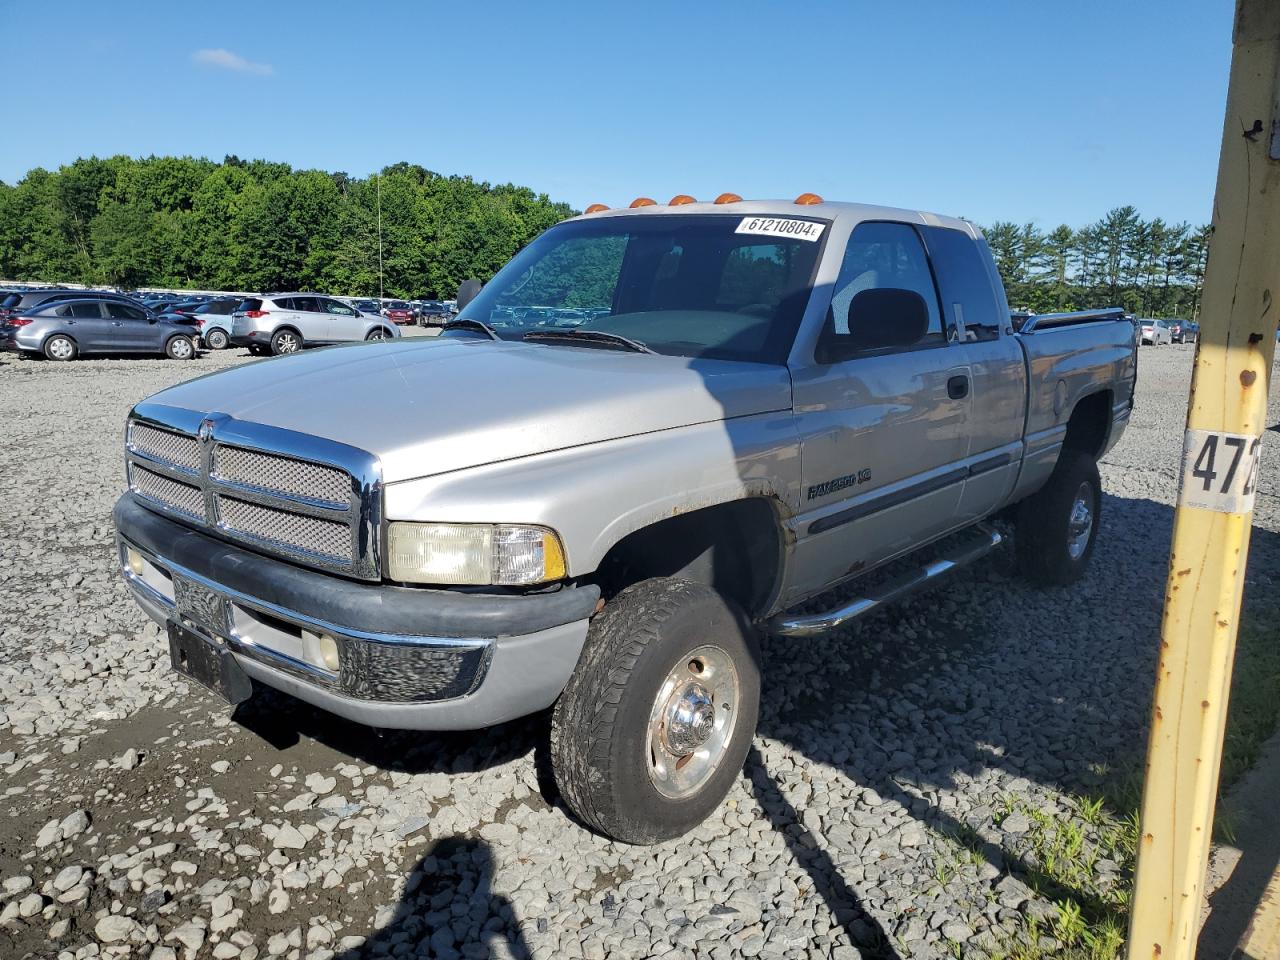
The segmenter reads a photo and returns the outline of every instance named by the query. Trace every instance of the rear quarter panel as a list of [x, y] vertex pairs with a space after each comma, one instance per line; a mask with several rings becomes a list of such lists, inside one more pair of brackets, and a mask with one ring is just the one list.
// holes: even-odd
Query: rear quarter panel
[[1021, 499], [1038, 489], [1048, 478], [1058, 458], [1072, 412], [1083, 398], [1102, 392], [1110, 393], [1109, 421], [1101, 455], [1118, 441], [1129, 419], [1136, 382], [1136, 326], [1128, 320], [1116, 320], [1040, 330], [1029, 335], [1017, 337], [1027, 358], [1029, 381], [1025, 458], [1013, 499]]

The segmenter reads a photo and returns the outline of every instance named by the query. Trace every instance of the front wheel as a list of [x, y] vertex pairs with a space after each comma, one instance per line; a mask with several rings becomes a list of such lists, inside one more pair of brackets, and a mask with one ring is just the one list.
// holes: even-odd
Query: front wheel
[[554, 709], [550, 755], [555, 779], [563, 799], [575, 815], [592, 828], [626, 843], [649, 844], [681, 836], [702, 822], [720, 805], [741, 770], [757, 726], [760, 683], [758, 651], [753, 631], [741, 609], [708, 586], [686, 580], [662, 578], [639, 582], [616, 596], [593, 621], [577, 665]]
[[192, 359], [196, 352], [193, 340], [184, 336], [173, 336], [166, 342], [164, 352], [169, 359], [184, 360]]
[[205, 337], [205, 343], [211, 349], [216, 350], [220, 350], [224, 349], [228, 346], [229, 340], [227, 333], [220, 329], [216, 329], [209, 332]]
[[1023, 501], [1018, 507], [1015, 539], [1018, 562], [1022, 573], [1031, 583], [1044, 586], [1066, 585], [1078, 580], [1086, 571], [1096, 542], [1102, 505], [1100, 477], [1095, 459], [1085, 453], [1064, 451], [1048, 482], [1040, 491]]
[[366, 341], [382, 341], [390, 338], [389, 332], [384, 328], [379, 327], [369, 332], [366, 337]]

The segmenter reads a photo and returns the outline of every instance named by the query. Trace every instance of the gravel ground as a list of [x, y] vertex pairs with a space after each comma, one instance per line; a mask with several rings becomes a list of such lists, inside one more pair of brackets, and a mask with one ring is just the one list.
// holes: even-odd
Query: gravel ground
[[[155, 390], [193, 375], [249, 361], [242, 351], [206, 354], [193, 362], [129, 359], [54, 364], [0, 356], [0, 494], [9, 505], [0, 524], [0, 957], [327, 958], [386, 954], [429, 957], [934, 957], [978, 954], [1030, 916], [1052, 910], [1023, 884], [1015, 851], [1028, 822], [1009, 807], [1068, 815], [1071, 794], [1140, 759], [1154, 663], [1192, 347], [1143, 348], [1137, 413], [1124, 442], [1106, 458], [1104, 524], [1090, 575], [1073, 589], [1037, 592], [1020, 583], [1006, 554], [942, 588], [823, 641], [768, 642], [760, 731], [747, 768], [718, 814], [687, 838], [650, 848], [625, 847], [592, 835], [569, 820], [543, 776], [545, 717], [473, 735], [376, 735], [272, 694], [255, 698], [232, 719], [213, 697], [170, 674], [165, 643], [127, 596], [113, 567], [110, 509], [122, 485], [122, 426], [129, 405]], [[1264, 467], [1249, 577], [1252, 595], [1266, 593], [1280, 569], [1277, 473]]]

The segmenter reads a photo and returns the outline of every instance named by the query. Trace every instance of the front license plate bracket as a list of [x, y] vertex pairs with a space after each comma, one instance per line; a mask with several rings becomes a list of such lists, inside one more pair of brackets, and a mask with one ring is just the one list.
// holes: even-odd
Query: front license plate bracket
[[179, 673], [201, 684], [216, 693], [232, 705], [242, 703], [252, 695], [252, 681], [227, 648], [174, 621], [168, 621], [167, 628], [172, 666]]

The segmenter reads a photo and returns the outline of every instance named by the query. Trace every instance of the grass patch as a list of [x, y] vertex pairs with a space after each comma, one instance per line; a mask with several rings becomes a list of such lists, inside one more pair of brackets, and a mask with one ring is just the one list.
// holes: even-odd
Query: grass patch
[[[1117, 960], [1123, 955], [1139, 826], [1141, 770], [1118, 771], [1100, 767], [1104, 785], [1098, 794], [1072, 797], [1074, 813], [1053, 817], [1009, 799], [997, 816], [997, 822], [1018, 811], [1032, 824], [1016, 849], [1027, 868], [1021, 878], [1038, 897], [1053, 903], [1054, 912], [1035, 917], [1024, 915], [1020, 931], [991, 955], [999, 960]], [[1279, 609], [1254, 610], [1240, 631], [1226, 731], [1214, 837], [1231, 843], [1236, 831], [1234, 815], [1221, 804], [1222, 794], [1256, 763], [1263, 745], [1280, 724], [1280, 642]]]

